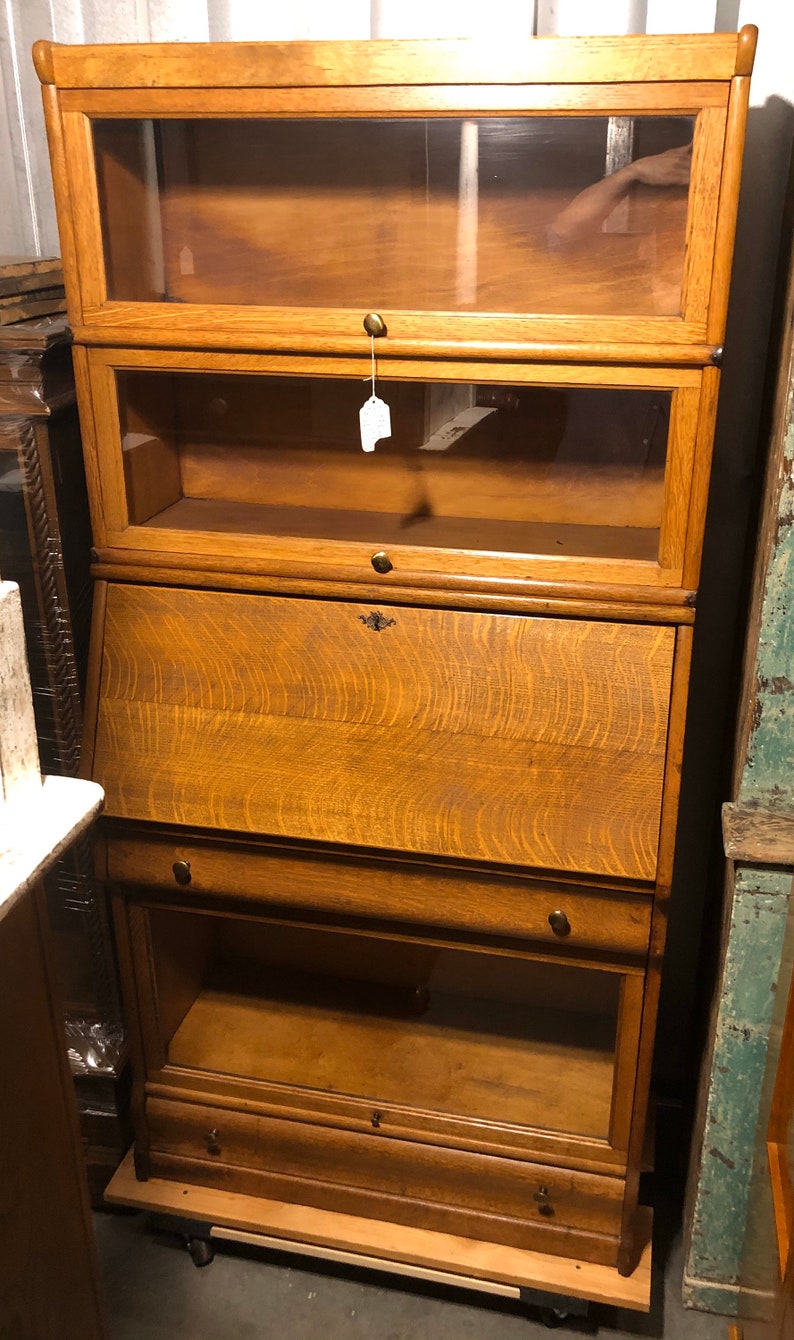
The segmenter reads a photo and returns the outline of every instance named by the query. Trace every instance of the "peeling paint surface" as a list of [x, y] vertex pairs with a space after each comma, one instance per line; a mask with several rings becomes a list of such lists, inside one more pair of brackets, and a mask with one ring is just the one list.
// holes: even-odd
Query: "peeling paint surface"
[[772, 807], [776, 804], [791, 805], [791, 779], [794, 774], [794, 422], [790, 403], [784, 456], [781, 465], [782, 478], [776, 530], [765, 580], [760, 638], [756, 666], [756, 697], [753, 707], [750, 741], [737, 799], [741, 803], [753, 802]]
[[734, 1285], [714, 1285], [697, 1278], [692, 1278], [685, 1274], [683, 1288], [683, 1301], [685, 1306], [695, 1309], [735, 1317], [738, 1313], [738, 1288]]
[[737, 867], [731, 919], [720, 993], [697, 1188], [685, 1272], [685, 1301], [691, 1306], [735, 1315], [745, 1239], [759, 1115], [769, 1040], [788, 919], [791, 871], [774, 868]]
[[[697, 1173], [684, 1276], [684, 1299], [688, 1306], [737, 1315], [741, 1288], [747, 1287], [753, 1244], [767, 1239], [760, 1229], [769, 1187], [764, 1135], [769, 1105], [768, 1075], [775, 1061], [781, 1009], [789, 990], [794, 929], [789, 913], [792, 887], [792, 868], [738, 865], [734, 869], [730, 923], [724, 957], [705, 1100], [706, 1115], [698, 1149], [693, 1150]], [[765, 564], [758, 645], [755, 656], [753, 692], [748, 706], [750, 730], [735, 802], [742, 806], [791, 811], [794, 802], [794, 484], [794, 379], [789, 379], [784, 437], [777, 478], [768, 485], [778, 493], [769, 551], [759, 550]]]

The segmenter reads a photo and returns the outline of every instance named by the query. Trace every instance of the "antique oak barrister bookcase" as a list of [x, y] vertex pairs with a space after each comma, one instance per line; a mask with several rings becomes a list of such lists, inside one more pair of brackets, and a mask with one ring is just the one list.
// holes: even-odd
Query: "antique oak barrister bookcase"
[[[692, 630], [755, 29], [735, 35], [495, 42], [36, 47], [49, 131], [91, 497], [97, 579], [85, 758], [107, 795], [99, 857], [112, 890], [135, 1063], [135, 1165], [144, 1204], [148, 1179], [304, 1207], [339, 1224], [380, 1224], [380, 1255], [419, 1260], [416, 1233], [458, 1272], [468, 1244], [494, 1244], [489, 1260], [577, 1259], [630, 1276], [643, 1244], [637, 1196], [674, 837]], [[358, 439], [358, 408], [369, 395], [372, 348], [393, 434], [365, 455]]]

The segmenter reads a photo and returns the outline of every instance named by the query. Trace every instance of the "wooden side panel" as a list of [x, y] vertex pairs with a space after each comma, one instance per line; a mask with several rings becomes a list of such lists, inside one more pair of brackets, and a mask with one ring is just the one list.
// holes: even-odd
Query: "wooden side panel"
[[158, 301], [163, 293], [163, 267], [153, 139], [148, 122], [130, 120], [92, 126], [96, 176], [104, 242], [104, 259], [108, 297], [124, 296], [137, 301]]
[[[120, 372], [115, 374], [115, 380], [120, 382], [117, 411], [114, 398], [112, 443], [120, 428], [127, 513], [131, 525], [141, 524], [163, 509], [176, 503], [183, 494], [179, 454], [175, 441], [177, 408], [173, 378], [167, 375], [146, 382], [146, 395], [135, 395], [127, 374]], [[105, 382], [102, 392], [117, 390]]]
[[66, 1058], [61, 1009], [52, 999], [37, 894], [34, 889], [9, 911], [0, 925], [0, 1050], [4, 1075], [0, 1105], [0, 1240], [0, 1333], [15, 1340], [100, 1340], [105, 1334], [97, 1287], [97, 1268], [80, 1147], [73, 1088]]
[[187, 918], [179, 913], [162, 910], [158, 915], [158, 933], [152, 944], [152, 968], [150, 983], [154, 991], [159, 1028], [159, 1043], [166, 1049], [201, 991], [211, 953], [215, 927], [211, 918]]
[[107, 789], [106, 813], [121, 817], [497, 861], [652, 880], [656, 862], [674, 636], [671, 629], [393, 608], [384, 613], [364, 606], [210, 593], [115, 587], [110, 593], [94, 773]]

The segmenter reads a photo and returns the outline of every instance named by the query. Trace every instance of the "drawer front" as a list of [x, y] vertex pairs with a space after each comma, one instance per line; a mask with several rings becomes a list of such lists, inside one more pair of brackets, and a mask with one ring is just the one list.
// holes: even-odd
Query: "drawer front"
[[210, 592], [114, 586], [109, 589], [94, 769], [106, 792], [106, 813], [118, 817], [548, 868], [641, 880], [653, 880], [656, 866], [674, 642], [672, 628], [391, 607], [379, 612], [363, 605]]
[[250, 901], [262, 912], [286, 908], [293, 917], [300, 912], [385, 919], [480, 934], [524, 938], [573, 950], [588, 949], [642, 956], [647, 953], [652, 903], [647, 895], [598, 890], [489, 873], [360, 858], [318, 857], [308, 853], [226, 846], [166, 838], [111, 836], [107, 846], [107, 871], [112, 882], [180, 893], [181, 901], [189, 903], [194, 895]]
[[162, 1171], [158, 1158], [181, 1160], [201, 1161], [201, 1182], [213, 1181], [213, 1166], [220, 1184], [251, 1189], [262, 1187], [249, 1174], [270, 1177], [270, 1194], [299, 1202], [323, 1204], [325, 1189], [333, 1189], [333, 1208], [355, 1208], [362, 1213], [380, 1213], [422, 1226], [455, 1228], [466, 1235], [466, 1219], [481, 1232], [483, 1216], [504, 1222], [502, 1230], [525, 1246], [532, 1230], [564, 1240], [573, 1232], [613, 1238], [619, 1234], [624, 1192], [624, 1179], [569, 1171], [553, 1167], [386, 1138], [376, 1130], [368, 1135], [191, 1103], [149, 1098], [145, 1107], [152, 1170]]

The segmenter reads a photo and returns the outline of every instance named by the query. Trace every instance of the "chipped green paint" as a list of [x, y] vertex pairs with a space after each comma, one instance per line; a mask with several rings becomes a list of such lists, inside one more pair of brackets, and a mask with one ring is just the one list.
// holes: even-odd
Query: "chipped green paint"
[[791, 779], [794, 774], [794, 418], [790, 412], [787, 428], [785, 450], [781, 465], [781, 491], [777, 514], [777, 524], [765, 578], [760, 637], [756, 660], [756, 692], [749, 745], [738, 796], [739, 803], [758, 803], [764, 806], [792, 805]]
[[[699, 1169], [684, 1276], [684, 1299], [690, 1306], [736, 1314], [739, 1297], [738, 1283], [746, 1248], [749, 1201], [775, 997], [784, 947], [792, 876], [790, 869], [736, 866], [734, 874], [733, 902], [708, 1082], [705, 1123], [699, 1154]], [[777, 523], [765, 571], [761, 622], [755, 667], [755, 693], [747, 751], [736, 799], [739, 804], [791, 808], [794, 771], [794, 620], [788, 613], [794, 598], [794, 426], [791, 396], [781, 471]]]
[[737, 869], [728, 942], [715, 1033], [699, 1174], [684, 1280], [684, 1296], [689, 1305], [715, 1311], [715, 1288], [720, 1298], [716, 1310], [735, 1315], [755, 1146], [755, 1138], [770, 1028], [786, 927], [791, 874], [777, 869]]
[[683, 1302], [686, 1307], [728, 1316], [738, 1316], [738, 1285], [715, 1285], [696, 1279], [691, 1279], [685, 1273], [683, 1288]]
[[[684, 1300], [689, 1306], [736, 1315], [738, 1304], [740, 1274], [753, 1228], [750, 1195], [757, 1169], [758, 1134], [768, 1117], [761, 1107], [778, 981], [785, 965], [787, 991], [790, 950], [787, 927], [792, 880], [792, 868], [737, 866], [734, 871], [731, 915], [705, 1099], [706, 1114], [697, 1157], [698, 1171], [684, 1273]], [[736, 801], [741, 805], [791, 810], [794, 805], [794, 538], [794, 378], [790, 374], [783, 450], [780, 456], [775, 528], [765, 560], [760, 628], [754, 668], [755, 682], [749, 734]]]

